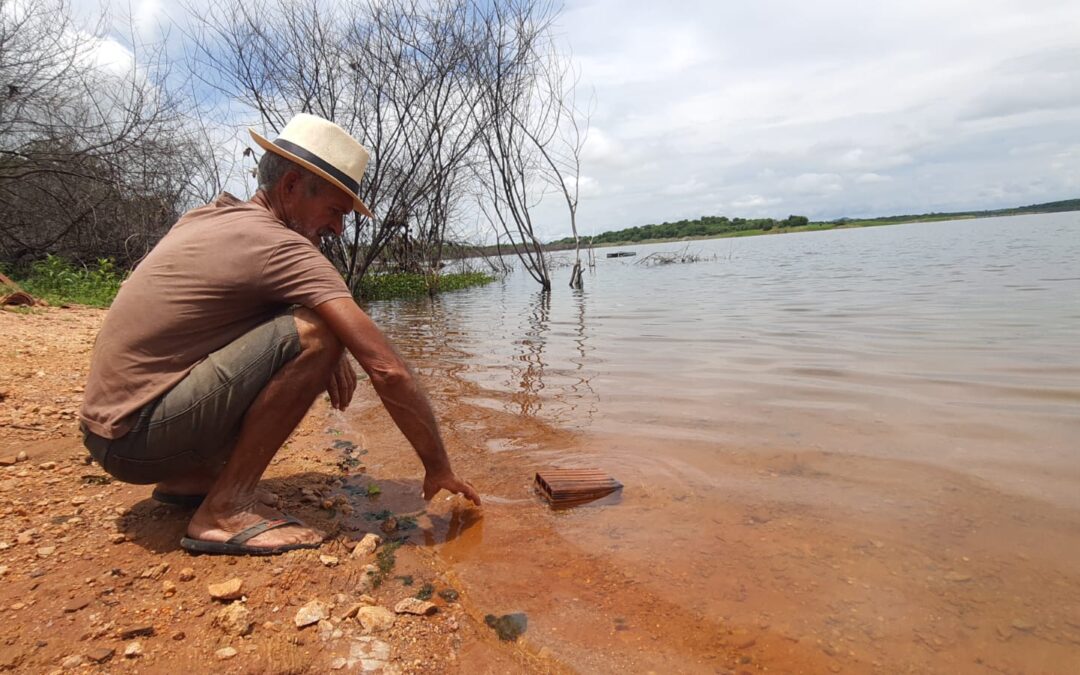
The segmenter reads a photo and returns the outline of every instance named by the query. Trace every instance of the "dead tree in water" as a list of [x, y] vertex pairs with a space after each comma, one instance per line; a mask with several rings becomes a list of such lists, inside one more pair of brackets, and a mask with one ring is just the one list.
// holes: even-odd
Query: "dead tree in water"
[[479, 90], [478, 126], [481, 130], [480, 141], [486, 153], [486, 161], [478, 171], [482, 192], [478, 199], [479, 209], [496, 231], [504, 234], [528, 273], [548, 292], [552, 287], [544, 247], [535, 232], [531, 211], [543, 195], [540, 173], [543, 161], [535, 139], [551, 127], [547, 122], [556, 106], [556, 101], [537, 97], [540, 59], [549, 45], [548, 31], [556, 13], [550, 4], [537, 0], [526, 0], [503, 6], [495, 2], [482, 17], [485, 34], [485, 48], [474, 52], [473, 66]]
[[578, 109], [576, 103], [576, 90], [579, 79], [568, 58], [561, 59], [552, 45], [540, 81], [539, 99], [554, 101], [555, 106], [540, 108], [545, 115], [537, 124], [522, 123], [522, 127], [536, 146], [543, 160], [541, 167], [545, 180], [561, 194], [566, 203], [575, 244], [575, 261], [568, 286], [580, 289], [583, 285], [580, 242], [576, 219], [580, 190], [581, 153], [588, 134], [589, 114]]

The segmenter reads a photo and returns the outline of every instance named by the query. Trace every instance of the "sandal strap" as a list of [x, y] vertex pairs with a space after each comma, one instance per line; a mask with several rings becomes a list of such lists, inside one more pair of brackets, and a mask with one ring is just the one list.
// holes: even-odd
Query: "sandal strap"
[[245, 544], [251, 539], [267, 531], [291, 525], [302, 525], [302, 522], [291, 516], [278, 519], [267, 519], [247, 528], [236, 534], [225, 542], [227, 544]]

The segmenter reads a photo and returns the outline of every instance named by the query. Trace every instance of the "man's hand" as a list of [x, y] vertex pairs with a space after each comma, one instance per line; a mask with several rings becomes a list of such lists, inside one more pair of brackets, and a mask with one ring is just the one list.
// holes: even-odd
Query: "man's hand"
[[456, 494], [461, 494], [478, 506], [482, 505], [479, 495], [473, 486], [451, 472], [440, 475], [426, 474], [423, 486], [423, 497], [425, 501], [430, 501], [441, 488]]
[[357, 383], [356, 375], [347, 355], [343, 354], [336, 369], [331, 376], [327, 389], [332, 407], [341, 410], [345, 410], [351, 402]]

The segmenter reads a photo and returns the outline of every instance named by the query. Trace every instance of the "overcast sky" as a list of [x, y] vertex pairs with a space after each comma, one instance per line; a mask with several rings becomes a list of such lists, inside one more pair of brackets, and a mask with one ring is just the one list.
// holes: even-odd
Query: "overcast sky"
[[[645, 0], [568, 0], [557, 32], [571, 47], [581, 72], [582, 100], [596, 95], [584, 161], [579, 224], [584, 234], [704, 215], [755, 217], [800, 214], [816, 219], [1003, 207], [1080, 197], [1080, 3], [1076, 0], [907, 0], [901, 4], [848, 0], [739, 0], [688, 2]], [[553, 239], [570, 233], [564, 208], [542, 207], [542, 238]], [[168, 0], [133, 2], [134, 14], [145, 27], [176, 11]]]

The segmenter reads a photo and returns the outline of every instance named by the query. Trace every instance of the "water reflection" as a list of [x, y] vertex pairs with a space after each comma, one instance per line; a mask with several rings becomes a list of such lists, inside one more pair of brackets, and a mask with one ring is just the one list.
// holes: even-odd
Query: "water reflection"
[[507, 388], [513, 392], [511, 399], [516, 413], [527, 416], [537, 416], [544, 405], [541, 393], [544, 388], [545, 352], [549, 330], [551, 307], [551, 292], [540, 292], [534, 293], [530, 304], [532, 309], [527, 313], [527, 325], [524, 337], [516, 341], [519, 349], [512, 366]]

